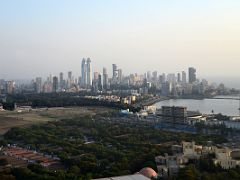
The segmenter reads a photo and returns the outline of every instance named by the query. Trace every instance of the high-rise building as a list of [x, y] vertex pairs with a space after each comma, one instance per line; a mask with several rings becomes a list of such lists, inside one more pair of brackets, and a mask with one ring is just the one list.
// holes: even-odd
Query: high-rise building
[[43, 88], [42, 89], [44, 93], [51, 93], [52, 92], [52, 88], [53, 88], [52, 84], [48, 82], [46, 82], [43, 84]]
[[68, 74], [68, 78], [71, 82], [72, 80], [72, 71], [69, 71]]
[[148, 71], [147, 74], [147, 81], [151, 81], [151, 71]]
[[174, 73], [171, 73], [167, 75], [167, 81], [173, 83], [177, 82], [176, 81], [176, 77]]
[[97, 82], [98, 86], [98, 91], [102, 91], [102, 77], [100, 73], [98, 76], [98, 84]]
[[59, 74], [59, 79], [60, 83], [59, 81], [60, 84], [60, 88], [63, 89], [64, 87], [64, 76], [62, 72]]
[[180, 83], [181, 81], [181, 74], [179, 72], [177, 75], [177, 82]]
[[94, 72], [94, 80], [95, 82], [98, 78], [99, 72]]
[[187, 116], [187, 109], [186, 107], [176, 106], [162, 106], [162, 115], [164, 118], [164, 122], [178, 124], [184, 124], [186, 122]]
[[47, 83], [51, 84], [52, 82], [52, 75], [50, 74], [47, 78]]
[[153, 82], [157, 82], [158, 80], [158, 75], [157, 71], [154, 71], [152, 74], [152, 78]]
[[85, 87], [90, 87], [92, 84], [92, 74], [91, 59], [89, 58], [88, 57], [86, 61], [84, 57], [82, 60], [81, 71], [81, 82], [80, 84]]
[[186, 84], [187, 82], [187, 76], [185, 71], [182, 71], [182, 83]]
[[112, 76], [112, 80], [115, 81], [117, 80], [118, 72], [117, 65], [116, 64], [112, 64], [113, 75]]
[[103, 74], [107, 74], [107, 70], [104, 66], [103, 70]]
[[87, 86], [91, 86], [92, 84], [92, 73], [91, 62], [90, 58], [87, 58], [86, 71], [86, 84]]
[[13, 81], [6, 81], [6, 90], [7, 94], [13, 94], [14, 92], [14, 87], [15, 89], [14, 85], [15, 87], [15, 82]]
[[42, 91], [42, 78], [41, 77], [37, 77], [36, 80], [36, 93], [41, 93]]
[[163, 75], [159, 75], [159, 83], [161, 84], [165, 82], [163, 79]]
[[92, 84], [92, 90], [93, 88], [94, 92], [98, 92], [100, 89], [102, 92], [102, 88], [99, 89], [99, 88], [102, 84], [101, 80], [102, 82], [101, 76], [99, 72], [94, 72], [94, 76]]
[[59, 77], [55, 76], [53, 78], [53, 89], [52, 87], [53, 92], [57, 92], [58, 88], [58, 78]]
[[103, 68], [103, 89], [106, 90], [108, 89], [108, 78], [107, 69], [105, 68]]
[[71, 88], [72, 83], [73, 85], [73, 80], [72, 71], [69, 71], [68, 74], [67, 84], [67, 88]]
[[167, 81], [163, 83], [162, 86], [162, 95], [167, 96], [171, 94], [172, 92], [173, 87], [172, 89], [172, 83], [168, 81]]
[[5, 80], [4, 79], [0, 79], [0, 94], [2, 94], [3, 93], [5, 89], [4, 84], [5, 86]]
[[189, 83], [194, 83], [196, 80], [196, 69], [192, 67], [189, 67], [188, 72], [189, 70]]
[[50, 74], [49, 78], [49, 82], [52, 83], [53, 81], [52, 74]]
[[159, 76], [159, 81], [161, 84], [166, 82], [166, 76], [164, 72], [163, 74]]
[[122, 83], [122, 69], [118, 69], [118, 83]]
[[86, 86], [87, 82], [87, 67], [85, 58], [82, 59], [81, 72], [81, 82], [82, 80], [81, 84], [82, 86]]

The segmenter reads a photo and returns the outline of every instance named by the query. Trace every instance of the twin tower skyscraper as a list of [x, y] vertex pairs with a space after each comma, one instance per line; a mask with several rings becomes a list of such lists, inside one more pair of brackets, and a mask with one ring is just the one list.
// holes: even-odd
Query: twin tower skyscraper
[[92, 86], [92, 74], [91, 59], [89, 58], [85, 59], [85, 58], [82, 59], [81, 72], [81, 85], [85, 87], [89, 87]]

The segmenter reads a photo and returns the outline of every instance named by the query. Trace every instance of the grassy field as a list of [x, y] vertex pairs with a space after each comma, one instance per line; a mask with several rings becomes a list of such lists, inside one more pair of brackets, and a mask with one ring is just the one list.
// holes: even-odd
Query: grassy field
[[54, 120], [65, 119], [70, 118], [74, 116], [83, 117], [87, 115], [92, 116], [105, 113], [112, 112], [113, 110], [106, 108], [96, 107], [73, 107], [71, 108], [61, 108], [35, 109], [29, 112], [23, 112], [19, 113], [14, 111], [1, 111], [0, 114], [0, 135], [2, 135], [7, 132], [7, 131], [13, 127], [26, 127], [34, 124], [43, 123]]

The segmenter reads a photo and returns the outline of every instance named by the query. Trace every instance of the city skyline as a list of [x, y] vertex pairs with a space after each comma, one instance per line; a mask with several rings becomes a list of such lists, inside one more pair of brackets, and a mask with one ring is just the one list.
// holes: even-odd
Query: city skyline
[[[61, 85], [60, 81], [61, 77], [60, 79], [61, 73], [64, 77], [64, 78], [68, 79], [68, 73], [72, 72], [71, 73], [72, 78], [72, 81], [78, 80], [80, 82], [79, 78], [83, 77], [82, 76], [82, 61], [83, 59], [87, 60], [84, 58], [80, 60], [77, 72], [74, 72], [68, 69], [67, 71], [59, 71], [55, 69], [57, 73], [53, 73], [49, 72], [48, 73], [37, 76], [31, 76], [27, 78], [0, 78], [1, 79], [9, 80], [13, 80], [20, 83], [29, 83], [36, 78], [40, 77], [43, 81], [44, 80], [48, 81], [48, 78], [52, 76], [52, 77], [55, 76], [59, 77], [59, 85]], [[224, 76], [216, 77], [210, 77], [206, 75], [200, 75], [203, 73], [201, 73], [198, 68], [198, 78], [197, 79], [201, 81], [201, 80], [206, 79], [211, 83], [215, 83], [219, 84], [224, 83], [227, 87], [232, 88], [240, 89], [240, 85], [238, 82], [238, 77], [228, 77]], [[134, 72], [133, 71], [128, 73], [123, 69], [116, 69], [121, 71], [122, 75], [127, 76], [131, 75], [132, 74], [136, 74], [140, 76], [148, 73], [152, 73], [157, 72], [158, 75], [164, 74], [167, 75], [173, 75], [173, 73], [176, 77], [176, 82], [178, 77], [178, 73], [184, 79], [183, 82], [188, 82], [189, 80], [188, 78], [189, 74], [188, 70], [192, 67], [188, 67], [185, 69], [180, 69], [179, 71], [175, 72], [170, 72], [154, 70], [149, 70], [142, 73]], [[104, 78], [112, 78], [113, 74], [113, 65], [116, 65], [118, 68], [118, 64], [111, 64], [111, 66], [107, 66], [103, 65], [102, 68], [98, 68], [97, 70], [93, 68], [95, 62], [94, 62], [92, 63], [91, 64], [91, 74], [92, 78], [90, 79], [94, 80], [94, 74], [96, 73], [101, 74], [103, 78], [104, 76], [103, 68], [107, 71], [107, 77]], [[195, 67], [194, 67], [195, 71], [197, 68]], [[108, 67], [110, 68], [105, 68]]]
[[219, 1], [210, 1], [193, 2], [189, 0], [182, 2], [146, 1], [109, 1], [107, 5], [98, 1], [93, 0], [88, 2], [77, 1], [73, 3], [65, 1], [41, 1], [35, 2], [26, 0], [21, 2], [15, 1], [14, 5], [6, 1], [1, 3], [0, 19], [1, 23], [0, 34], [0, 53], [1, 67], [0, 78], [11, 79], [25, 79], [31, 76], [42, 76], [49, 73], [56, 74], [60, 71], [67, 72], [70, 68], [74, 73], [78, 73], [80, 57], [90, 56], [95, 63], [93, 69], [100, 72], [103, 65], [109, 65], [105, 68], [110, 69], [112, 63], [117, 63], [127, 75], [132, 72], [143, 73], [149, 70], [153, 70], [168, 72], [178, 72], [191, 66], [195, 67], [202, 73], [198, 75], [203, 78], [214, 77], [230, 77], [235, 78], [239, 77], [240, 55], [238, 48], [240, 44], [239, 33], [239, 12], [240, 2], [223, 0]]

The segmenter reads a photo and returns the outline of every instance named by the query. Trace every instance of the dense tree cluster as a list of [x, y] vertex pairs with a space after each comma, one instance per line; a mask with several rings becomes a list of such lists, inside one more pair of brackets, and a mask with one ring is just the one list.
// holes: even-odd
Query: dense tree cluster
[[50, 93], [48, 94], [23, 94], [9, 95], [7, 98], [7, 102], [2, 102], [4, 109], [11, 110], [15, 109], [14, 108], [14, 104], [21, 105], [26, 105], [34, 107], [32, 108], [45, 107], [61, 107], [80, 106], [99, 106], [115, 108], [120, 109], [129, 109], [134, 112], [138, 111], [139, 109], [129, 105], [123, 104], [119, 102], [113, 102], [103, 101], [96, 99], [91, 99], [85, 98], [83, 94], [60, 93]]
[[[226, 141], [223, 137], [219, 136], [194, 135], [183, 133], [174, 133], [157, 130], [153, 126], [141, 123], [124, 123], [103, 117], [87, 117], [83, 118], [77, 117], [70, 117], [72, 118], [49, 122], [47, 124], [35, 125], [30, 128], [14, 128], [5, 134], [5, 143], [12, 143], [25, 147], [30, 147], [35, 150], [49, 154], [53, 154], [59, 156], [67, 171], [60, 171], [62, 175], [65, 179], [83, 178], [90, 177], [95, 178], [113, 176], [128, 174], [132, 174], [139, 171], [143, 167], [149, 166], [156, 170], [156, 166], [154, 162], [154, 157], [158, 155], [162, 155], [167, 152], [170, 152], [170, 146], [165, 144], [166, 142], [179, 143], [184, 140], [189, 141], [195, 140], [197, 142], [203, 144], [210, 140], [216, 143], [221, 143]], [[37, 175], [36, 169], [29, 168], [24, 170], [14, 170], [9, 174], [19, 178], [22, 175], [16, 174], [21, 172], [26, 179], [27, 173], [31, 177]], [[41, 170], [45, 172], [45, 176], [51, 179], [52, 175], [50, 171]]]

